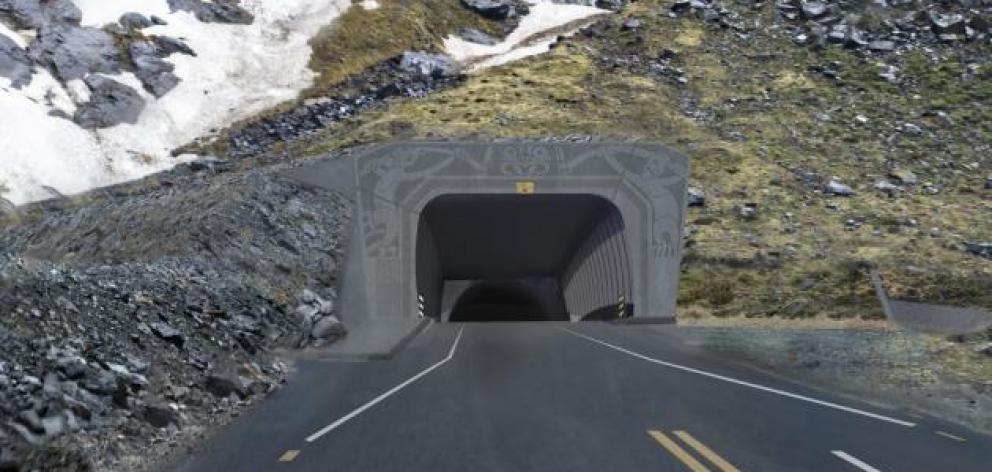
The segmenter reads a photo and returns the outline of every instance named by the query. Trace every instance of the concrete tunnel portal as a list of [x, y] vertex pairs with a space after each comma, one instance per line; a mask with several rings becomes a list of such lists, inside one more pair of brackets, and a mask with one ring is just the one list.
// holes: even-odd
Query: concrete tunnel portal
[[501, 143], [408, 142], [379, 145], [342, 157], [322, 160], [288, 171], [289, 176], [303, 183], [351, 195], [355, 204], [349, 249], [340, 274], [340, 307], [346, 321], [382, 323], [428, 317], [443, 322], [495, 321], [570, 321], [623, 318], [669, 320], [674, 318], [689, 161], [685, 157], [658, 144], [505, 142]]

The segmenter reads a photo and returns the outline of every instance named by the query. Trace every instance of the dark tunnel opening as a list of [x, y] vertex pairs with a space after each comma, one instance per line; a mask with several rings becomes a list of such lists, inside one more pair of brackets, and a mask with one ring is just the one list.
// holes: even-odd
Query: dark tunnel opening
[[450, 313], [449, 321], [454, 322], [477, 321], [541, 321], [568, 320], [566, 313], [553, 305], [557, 300], [550, 304], [545, 300], [549, 297], [560, 298], [559, 294], [543, 293], [541, 285], [514, 280], [509, 281], [484, 281], [476, 283], [459, 296]]
[[629, 316], [631, 312], [631, 280], [622, 218], [616, 206], [606, 199], [595, 195], [579, 194], [518, 195], [512, 194], [448, 194], [432, 199], [421, 212], [417, 230], [416, 272], [420, 315], [444, 321], [459, 322], [482, 321], [560, 321], [572, 319], [608, 319]]

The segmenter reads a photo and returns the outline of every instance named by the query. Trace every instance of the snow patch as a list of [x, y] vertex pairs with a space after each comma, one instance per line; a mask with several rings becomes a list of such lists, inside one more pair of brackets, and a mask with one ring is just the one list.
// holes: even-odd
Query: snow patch
[[366, 10], [374, 10], [379, 8], [380, 7], [380, 3], [376, 0], [362, 0], [361, 4], [360, 5]]
[[450, 36], [443, 41], [446, 52], [459, 62], [465, 64], [476, 63], [471, 70], [498, 65], [548, 51], [551, 45], [556, 41], [552, 38], [538, 38], [544, 33], [593, 16], [610, 13], [609, 11], [589, 6], [553, 3], [549, 0], [532, 0], [529, 14], [522, 18], [517, 28], [513, 31], [500, 43], [493, 45], [487, 45], [470, 42], [456, 36]]
[[[67, 195], [140, 177], [169, 168], [182, 161], [170, 155], [172, 149], [297, 96], [300, 91], [311, 86], [316, 74], [307, 67], [312, 51], [307, 40], [351, 6], [351, 0], [243, 0], [241, 5], [256, 16], [252, 25], [201, 23], [189, 12], [170, 12], [166, 0], [74, 0], [83, 12], [83, 25], [100, 26], [117, 21], [121, 15], [131, 11], [162, 18], [169, 24], [144, 29], [145, 34], [182, 38], [197, 54], [196, 58], [175, 53], [168, 58], [182, 82], [173, 90], [157, 101], [144, 91], [132, 73], [112, 77], [137, 89], [148, 102], [138, 122], [95, 131], [83, 130], [67, 119], [50, 116], [55, 109], [71, 117], [77, 102], [88, 96], [76, 85], [63, 86], [43, 70], [36, 73], [26, 91], [0, 87], [0, 150], [0, 180], [10, 191], [2, 196], [18, 204], [49, 197], [45, 185]], [[6, 29], [0, 33], [19, 35]]]
[[0, 35], [6, 36], [10, 39], [21, 48], [26, 48], [28, 44], [28, 38], [26, 38], [20, 33], [9, 28], [4, 24], [0, 21]]

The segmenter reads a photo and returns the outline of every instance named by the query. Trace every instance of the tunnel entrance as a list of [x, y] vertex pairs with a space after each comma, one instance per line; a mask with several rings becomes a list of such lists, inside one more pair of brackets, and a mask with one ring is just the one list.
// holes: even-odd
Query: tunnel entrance
[[584, 194], [521, 195], [517, 194], [447, 194], [433, 198], [420, 214], [417, 231], [416, 271], [419, 307], [422, 315], [444, 321], [547, 321], [595, 318], [617, 318], [631, 315], [631, 278], [622, 216], [614, 204], [601, 196]]
[[568, 321], [560, 291], [546, 291], [547, 286], [543, 287], [539, 284], [529, 284], [525, 281], [511, 280], [486, 280], [474, 284], [460, 295], [452, 308], [448, 317], [450, 322], [493, 321]]
[[655, 143], [505, 141], [493, 142], [404, 142], [386, 143], [329, 155], [285, 171], [288, 177], [316, 191], [328, 190], [351, 197], [353, 219], [341, 221], [343, 231], [350, 231], [346, 259], [333, 269], [340, 282], [339, 312], [354, 331], [378, 326], [398, 327], [430, 318], [444, 321], [501, 319], [512, 316], [532, 320], [555, 319], [611, 319], [634, 316], [637, 322], [674, 321], [689, 168], [686, 156]]

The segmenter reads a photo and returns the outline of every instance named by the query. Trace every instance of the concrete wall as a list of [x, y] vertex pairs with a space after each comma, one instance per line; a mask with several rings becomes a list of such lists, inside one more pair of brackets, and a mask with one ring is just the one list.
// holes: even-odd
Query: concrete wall
[[342, 287], [342, 308], [348, 316], [403, 318], [419, 316], [416, 259], [420, 214], [435, 197], [451, 194], [516, 194], [518, 189], [532, 187], [536, 194], [574, 194], [595, 195], [610, 201], [619, 211], [624, 223], [624, 244], [631, 271], [627, 289], [637, 317], [674, 317], [688, 170], [688, 159], [660, 145], [603, 143], [563, 144], [517, 142], [499, 143], [445, 143], [419, 142], [385, 144], [342, 159], [319, 161], [289, 173], [293, 178], [307, 183], [352, 194], [356, 201], [355, 229]]

